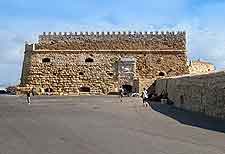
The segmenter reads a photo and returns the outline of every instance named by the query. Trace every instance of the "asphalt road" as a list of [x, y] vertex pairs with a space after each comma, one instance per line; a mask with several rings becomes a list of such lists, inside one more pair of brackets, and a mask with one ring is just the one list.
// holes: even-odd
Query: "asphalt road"
[[225, 121], [216, 120], [197, 114], [179, 110], [165, 105], [161, 105], [154, 103], [151, 108], [147, 109], [143, 107], [139, 98], [124, 98], [122, 105], [116, 96], [103, 97], [86, 96], [80, 97], [58, 97], [52, 96], [46, 97], [33, 97], [31, 106], [25, 103], [25, 97], [9, 96], [0, 96], [0, 154], [225, 154]]

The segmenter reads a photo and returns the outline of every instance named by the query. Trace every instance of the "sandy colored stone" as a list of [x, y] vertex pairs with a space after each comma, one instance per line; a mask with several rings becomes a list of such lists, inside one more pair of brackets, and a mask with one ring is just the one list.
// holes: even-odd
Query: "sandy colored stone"
[[216, 69], [214, 65], [210, 63], [203, 61], [197, 60], [199, 61], [191, 61], [190, 63], [189, 70], [190, 74], [198, 74], [211, 72], [215, 72]]
[[[40, 87], [44, 89], [51, 88], [55, 94], [61, 95], [74, 93], [75, 95], [79, 95], [80, 87], [90, 87], [90, 94], [105, 94], [118, 91], [120, 86], [126, 84], [133, 86], [133, 92], [141, 92], [144, 87], [149, 87], [157, 78], [161, 78], [160, 73], [163, 73], [163, 76], [169, 76], [186, 74], [188, 73], [188, 69], [186, 53], [186, 41], [185, 32], [178, 32], [177, 34], [171, 33], [157, 34], [152, 34], [108, 35], [102, 35], [98, 36], [94, 35], [76, 35], [40, 35], [38, 43], [30, 45], [26, 44], [22, 75], [21, 78], [21, 86]], [[122, 65], [131, 70], [131, 73], [120, 72]], [[43, 62], [44, 58], [49, 58], [50, 62]], [[93, 59], [93, 62], [84, 62], [89, 58]]]
[[196, 112], [201, 112], [209, 116], [225, 119], [225, 89], [224, 91], [225, 85], [225, 73], [223, 70], [222, 72], [212, 73], [200, 75], [191, 75], [169, 78], [156, 80], [156, 90], [157, 94], [163, 93], [161, 92], [164, 91], [168, 92], [168, 96], [170, 100], [174, 102], [176, 107]]

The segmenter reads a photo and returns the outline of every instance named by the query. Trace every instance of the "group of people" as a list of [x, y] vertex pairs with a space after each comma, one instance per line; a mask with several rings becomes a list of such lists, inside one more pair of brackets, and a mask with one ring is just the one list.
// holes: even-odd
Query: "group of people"
[[[150, 96], [146, 88], [145, 87], [141, 95], [143, 101], [143, 105], [146, 107], [150, 106], [149, 101], [150, 97], [151, 99], [151, 94]], [[27, 103], [30, 104], [31, 104], [31, 93], [34, 97], [34, 88], [31, 90], [27, 91], [26, 95], [27, 97]], [[120, 101], [122, 104], [122, 99], [124, 95], [124, 91], [125, 92], [123, 88], [121, 87], [120, 86], [119, 93], [120, 97]], [[166, 95], [165, 95], [166, 97], [168, 96]]]
[[[33, 89], [29, 89], [26, 93], [26, 102], [29, 104], [31, 104], [31, 94], [33, 97], [36, 93], [37, 95], [35, 88], [31, 88]], [[49, 87], [48, 89], [47, 87], [46, 92], [45, 94], [50, 96], [51, 95], [52, 95], [51, 89]]]
[[[144, 88], [144, 89], [141, 96], [143, 101], [143, 105], [146, 107], [150, 106], [149, 105], [149, 104], [148, 100], [149, 96], [148, 92], [146, 88]], [[124, 95], [124, 90], [121, 86], [119, 92], [120, 97], [120, 101], [122, 104], [122, 99]]]

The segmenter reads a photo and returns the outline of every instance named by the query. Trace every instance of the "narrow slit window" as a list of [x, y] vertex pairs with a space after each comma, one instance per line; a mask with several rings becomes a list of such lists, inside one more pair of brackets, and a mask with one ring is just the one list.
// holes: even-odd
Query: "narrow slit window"
[[79, 76], [80, 74], [81, 76], [85, 74], [83, 72], [79, 72]]

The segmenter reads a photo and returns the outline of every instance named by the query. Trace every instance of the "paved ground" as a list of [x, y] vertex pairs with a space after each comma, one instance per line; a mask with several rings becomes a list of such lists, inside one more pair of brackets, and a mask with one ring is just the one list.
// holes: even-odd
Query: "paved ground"
[[141, 100], [137, 98], [125, 99], [124, 104], [120, 104], [118, 98], [113, 96], [105, 97], [46, 97], [33, 97], [33, 104], [29, 105], [23, 103], [26, 98], [13, 96], [0, 96], [0, 154], [225, 154], [225, 122], [204, 117], [200, 115], [179, 110], [163, 105], [153, 104], [151, 110], [142, 107]]

